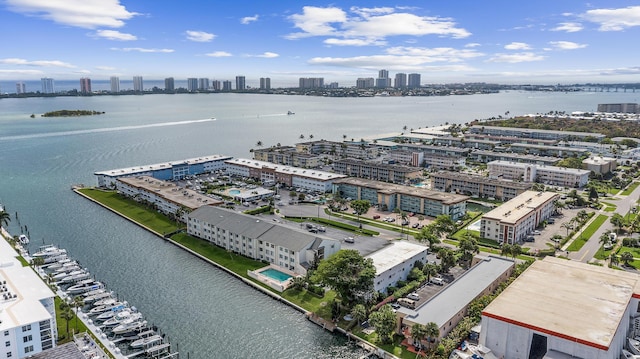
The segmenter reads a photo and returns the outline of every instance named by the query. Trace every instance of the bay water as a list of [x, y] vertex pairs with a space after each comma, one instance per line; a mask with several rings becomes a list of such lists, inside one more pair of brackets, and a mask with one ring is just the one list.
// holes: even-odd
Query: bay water
[[[639, 102], [640, 93], [607, 92], [545, 93], [511, 91], [486, 95], [419, 97], [332, 98], [301, 96], [238, 94], [149, 95], [0, 99], [0, 201], [12, 215], [10, 232], [19, 234], [18, 223], [27, 228], [31, 238], [30, 251], [35, 251], [39, 245], [52, 243], [61, 246], [120, 297], [138, 308], [149, 322], [161, 328], [181, 353], [189, 353], [189, 358], [356, 358], [363, 354], [343, 338], [328, 333], [306, 320], [302, 314], [262, 294], [219, 270], [150, 234], [125, 220], [73, 193], [70, 189], [73, 184], [96, 185], [94, 171], [149, 164], [215, 154], [249, 158], [259, 140], [265, 147], [277, 144], [288, 145], [311, 138], [340, 141], [383, 133], [402, 132], [404, 127], [415, 128], [472, 121], [503, 115], [508, 111], [509, 116], [554, 111], [595, 111], [598, 103]], [[61, 109], [105, 111], [101, 116], [43, 118], [40, 114]]]

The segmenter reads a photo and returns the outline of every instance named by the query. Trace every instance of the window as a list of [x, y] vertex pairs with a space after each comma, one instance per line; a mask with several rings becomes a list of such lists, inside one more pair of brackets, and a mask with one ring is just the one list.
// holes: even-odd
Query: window
[[9, 331], [4, 331], [4, 336], [8, 336], [9, 335]]
[[11, 345], [10, 341], [6, 341], [5, 344], [6, 347], [9, 347]]
[[12, 352], [8, 352], [6, 356], [7, 358], [11, 358], [12, 356]]
[[31, 325], [27, 325], [22, 327], [22, 332], [25, 332], [31, 330]]
[[28, 353], [33, 352], [34, 350], [34, 348], [32, 344], [31, 346], [25, 347], [25, 354]]
[[28, 335], [28, 336], [23, 337], [23, 342], [26, 343], [30, 341], [32, 341], [33, 337], [32, 339], [32, 335]]

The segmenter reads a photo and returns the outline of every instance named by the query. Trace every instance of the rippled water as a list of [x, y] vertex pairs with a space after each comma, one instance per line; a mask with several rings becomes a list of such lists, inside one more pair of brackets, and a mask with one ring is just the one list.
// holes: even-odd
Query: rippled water
[[[502, 93], [494, 95], [455, 96], [440, 98], [325, 98], [294, 96], [239, 95], [160, 95], [25, 99], [0, 99], [0, 200], [10, 213], [18, 212], [21, 224], [28, 226], [32, 250], [42, 243], [54, 243], [63, 247], [122, 298], [139, 308], [148, 321], [157, 325], [191, 358], [357, 358], [360, 354], [340, 336], [331, 335], [308, 321], [298, 312], [254, 290], [204, 262], [71, 192], [70, 185], [78, 183], [95, 184], [94, 171], [215, 154], [249, 157], [249, 149], [261, 140], [266, 146], [278, 143], [288, 145], [300, 140], [300, 136], [338, 140], [401, 130], [403, 126], [414, 128], [448, 123], [461, 123], [502, 114], [508, 110], [512, 115], [552, 111], [594, 111], [599, 102], [639, 102], [635, 93], [559, 94]], [[76, 118], [30, 118], [29, 115], [63, 109], [81, 109], [105, 111], [104, 115]], [[13, 217], [10, 229], [18, 234], [17, 220]], [[296, 115], [286, 116], [288, 110], [294, 111]]]

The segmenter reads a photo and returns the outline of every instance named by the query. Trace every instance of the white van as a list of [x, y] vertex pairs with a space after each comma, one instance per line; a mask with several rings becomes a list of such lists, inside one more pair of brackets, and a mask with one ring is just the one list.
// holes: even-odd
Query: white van
[[443, 284], [444, 286], [444, 280], [441, 278], [437, 277], [433, 277], [429, 279], [430, 283], [442, 286]]
[[416, 305], [416, 302], [413, 300], [406, 298], [399, 298], [397, 302], [402, 306], [403, 306], [410, 309], [415, 309]]

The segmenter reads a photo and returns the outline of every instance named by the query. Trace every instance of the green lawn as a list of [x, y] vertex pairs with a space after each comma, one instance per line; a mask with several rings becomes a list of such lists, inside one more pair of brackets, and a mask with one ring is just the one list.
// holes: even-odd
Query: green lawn
[[631, 194], [640, 184], [640, 182], [633, 182], [623, 191], [619, 194], [627, 196]]
[[337, 294], [333, 291], [326, 292], [324, 297], [321, 298], [304, 290], [289, 289], [282, 293], [282, 297], [306, 309], [315, 313], [324, 318], [331, 318], [331, 311], [330, 304], [335, 298]]
[[166, 216], [154, 210], [148, 209], [139, 203], [131, 199], [126, 198], [113, 191], [106, 191], [88, 188], [78, 189], [83, 194], [121, 214], [161, 234], [173, 232], [179, 228], [176, 222], [172, 221]]
[[567, 249], [569, 251], [579, 251], [582, 247], [591, 237], [600, 226], [609, 218], [605, 215], [601, 214], [582, 232], [582, 234], [571, 243]]

